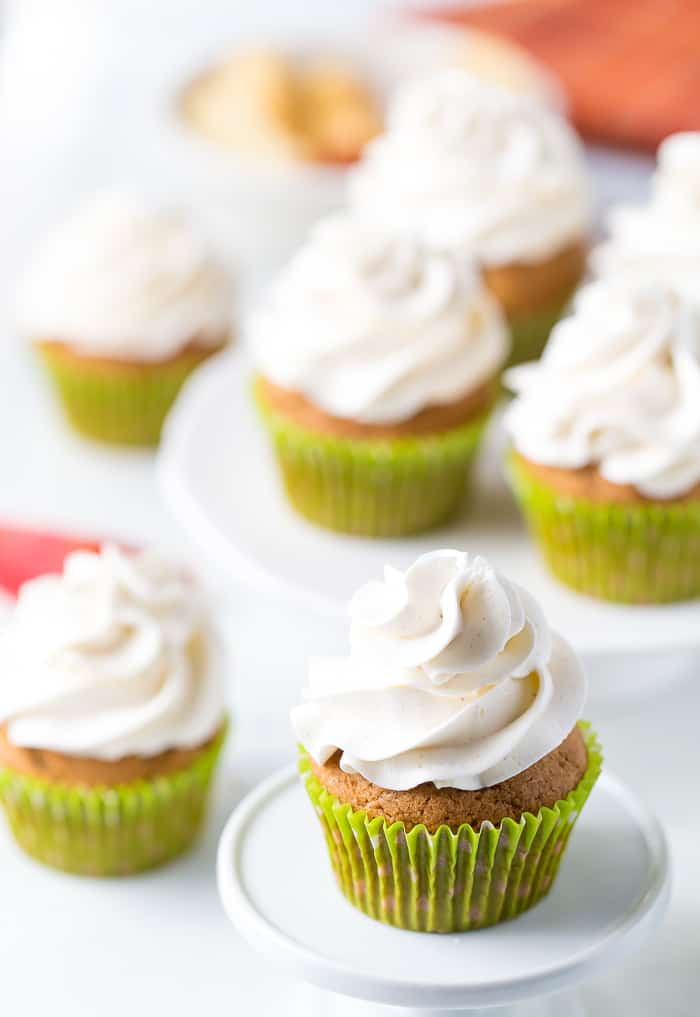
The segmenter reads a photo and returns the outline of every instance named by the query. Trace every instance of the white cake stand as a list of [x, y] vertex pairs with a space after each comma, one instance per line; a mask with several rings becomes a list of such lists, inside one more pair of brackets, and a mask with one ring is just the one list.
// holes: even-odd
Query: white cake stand
[[624, 785], [606, 774], [600, 778], [573, 834], [554, 889], [536, 908], [515, 920], [480, 931], [445, 936], [402, 931], [381, 924], [363, 915], [342, 898], [334, 883], [321, 830], [293, 766], [270, 776], [241, 802], [226, 825], [218, 850], [218, 888], [227, 914], [239, 933], [253, 946], [297, 978], [315, 987], [315, 996], [303, 993], [297, 1012], [321, 1016], [383, 1014], [428, 1014], [446, 1011], [475, 1014], [485, 1011], [507, 1017], [584, 1014], [575, 996], [557, 997], [555, 1004], [542, 998], [574, 986], [639, 946], [662, 918], [669, 896], [670, 875], [667, 845], [657, 821]]
[[[635, 607], [609, 604], [571, 592], [547, 574], [528, 536], [502, 473], [504, 435], [498, 419], [490, 430], [474, 484], [473, 506], [448, 526], [409, 539], [375, 540], [327, 532], [300, 519], [285, 502], [271, 452], [252, 405], [250, 385], [253, 370], [242, 350], [210, 360], [186, 386], [168, 421], [159, 457], [159, 476], [164, 496], [175, 516], [212, 559], [252, 585], [290, 597], [325, 615], [342, 615], [350, 593], [369, 578], [379, 576], [385, 563], [404, 568], [421, 553], [443, 546], [478, 551], [538, 597], [554, 627], [566, 635], [587, 658], [594, 697], [620, 699], [662, 686], [695, 666], [700, 643], [700, 605], [691, 602], [675, 605]], [[619, 655], [626, 654], [624, 668]]]

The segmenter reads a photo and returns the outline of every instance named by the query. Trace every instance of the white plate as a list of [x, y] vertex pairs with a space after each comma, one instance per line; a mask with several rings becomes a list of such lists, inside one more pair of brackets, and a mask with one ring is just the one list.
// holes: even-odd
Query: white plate
[[368, 918], [347, 903], [334, 884], [323, 836], [294, 768], [289, 767], [268, 778], [237, 807], [223, 832], [218, 853], [219, 889], [227, 914], [241, 935], [278, 964], [318, 986], [342, 994], [400, 1006], [447, 1008], [492, 1006], [551, 992], [583, 979], [639, 945], [661, 919], [667, 903], [670, 879], [667, 846], [657, 821], [621, 782], [602, 775], [575, 829], [555, 885], [545, 901], [518, 919], [475, 932], [445, 936], [399, 931]]
[[340, 535], [315, 527], [294, 514], [284, 499], [273, 458], [252, 406], [250, 394], [251, 369], [245, 355], [240, 351], [217, 358], [203, 367], [186, 386], [166, 426], [159, 459], [160, 483], [173, 513], [212, 558], [252, 584], [294, 597], [318, 611], [338, 615], [357, 586], [379, 575], [386, 562], [404, 569], [422, 552], [446, 546], [478, 552], [537, 596], [553, 626], [567, 636], [580, 651], [593, 655], [687, 651], [700, 647], [700, 612], [697, 601], [674, 605], [634, 607], [608, 604], [567, 590], [547, 574], [527, 534], [501, 472], [502, 437], [497, 423], [491, 430], [474, 484], [472, 507], [450, 525], [409, 539], [377, 540]]

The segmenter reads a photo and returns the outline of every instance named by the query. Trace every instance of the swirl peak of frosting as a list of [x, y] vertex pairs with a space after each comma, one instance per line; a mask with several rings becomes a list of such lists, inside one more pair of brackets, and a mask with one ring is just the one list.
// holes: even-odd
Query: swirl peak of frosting
[[108, 191], [91, 197], [70, 219], [51, 232], [19, 284], [16, 313], [19, 330], [32, 340], [62, 342], [82, 355], [141, 361], [160, 361], [175, 355], [191, 343], [203, 346], [217, 346], [225, 342], [232, 324], [232, 286], [230, 276], [210, 246], [181, 212], [149, 209], [141, 200]]
[[151, 551], [131, 556], [108, 545], [99, 554], [79, 551], [67, 556], [62, 575], [45, 575], [24, 584], [9, 620], [0, 632], [0, 723], [6, 724], [8, 737], [15, 744], [111, 761], [129, 755], [152, 756], [171, 748], [193, 748], [206, 741], [222, 723], [224, 713], [220, 650], [204, 615], [203, 603], [192, 584]]
[[582, 152], [573, 130], [552, 110], [535, 99], [480, 80], [454, 67], [412, 82], [399, 91], [389, 109], [386, 133], [369, 144], [350, 181], [350, 200], [357, 212], [373, 220], [412, 230], [433, 246], [468, 252], [487, 264], [542, 260], [587, 235], [590, 225], [590, 198]]
[[249, 337], [261, 370], [274, 384], [299, 392], [327, 413], [369, 424], [406, 420], [427, 406], [450, 403], [495, 377], [507, 357], [509, 342], [501, 312], [473, 268], [443, 252], [431, 251], [407, 237], [339, 213], [320, 222], [305, 246], [295, 255], [249, 323]]
[[605, 276], [619, 276], [632, 283], [666, 284], [681, 290], [689, 297], [696, 300], [700, 284], [700, 132], [683, 132], [669, 137], [660, 145], [650, 199], [642, 205], [621, 205], [613, 209], [608, 220], [609, 238], [592, 253], [591, 262], [596, 273]]
[[630, 285], [620, 278], [592, 283], [580, 291], [571, 315], [555, 326], [540, 362], [507, 371], [506, 382], [517, 394], [505, 420], [516, 447], [524, 456], [543, 465], [574, 469], [594, 464], [611, 483], [632, 485], [644, 496], [666, 499], [684, 495], [700, 481], [700, 308], [671, 288]]
[[383, 580], [366, 583], [351, 600], [350, 656], [343, 658], [319, 658], [311, 660], [303, 704], [291, 712], [296, 735], [316, 762], [323, 763], [339, 749], [344, 771], [356, 772], [385, 789], [404, 790], [425, 782], [469, 790], [496, 784], [528, 768], [563, 742], [579, 717], [585, 695], [585, 677], [571, 648], [550, 630], [538, 604], [529, 594], [494, 570], [485, 559], [455, 550], [442, 550], [422, 555], [405, 573], [386, 567]]

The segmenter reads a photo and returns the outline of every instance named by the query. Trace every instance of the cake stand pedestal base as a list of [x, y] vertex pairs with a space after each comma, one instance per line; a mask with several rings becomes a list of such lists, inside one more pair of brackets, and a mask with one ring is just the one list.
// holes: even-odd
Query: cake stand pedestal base
[[304, 986], [305, 998], [296, 1012], [307, 1017], [434, 1017], [447, 1013], [485, 1017], [584, 1017], [580, 1000], [561, 993], [620, 959], [642, 943], [663, 916], [670, 886], [668, 848], [657, 820], [625, 785], [605, 773], [599, 779], [574, 831], [555, 884], [545, 900], [518, 918], [477, 931], [451, 935], [433, 935], [399, 930], [372, 920], [350, 905], [335, 887], [319, 825], [293, 766], [271, 776], [245, 798], [231, 816], [221, 837], [218, 856], [218, 883], [225, 910], [241, 936]]
[[363, 1001], [313, 988], [309, 986], [302, 986], [293, 1013], [295, 1017], [587, 1017], [587, 1011], [576, 994], [568, 993], [508, 1005], [484, 1008], [452, 1010], [398, 1007]]

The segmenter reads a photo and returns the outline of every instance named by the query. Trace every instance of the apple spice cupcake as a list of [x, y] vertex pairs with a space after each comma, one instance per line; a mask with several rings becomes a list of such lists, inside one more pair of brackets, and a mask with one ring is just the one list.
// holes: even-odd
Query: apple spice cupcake
[[607, 240], [592, 252], [591, 261], [595, 273], [602, 277], [618, 277], [636, 284], [668, 284], [696, 301], [700, 292], [700, 132], [685, 132], [669, 136], [659, 148], [658, 162], [649, 201], [639, 206], [624, 205], [614, 208], [609, 216]]
[[513, 336], [513, 362], [536, 358], [584, 273], [591, 220], [591, 202], [582, 151], [572, 128], [553, 110], [536, 99], [482, 81], [454, 67], [411, 83], [398, 92], [388, 113], [386, 133], [368, 145], [350, 183], [350, 200], [357, 213], [395, 228], [412, 230], [432, 247], [450, 249], [479, 260], [486, 285], [503, 306]]
[[383, 581], [372, 581], [358, 591], [351, 602], [350, 656], [312, 659], [303, 704], [292, 710], [292, 723], [300, 745], [300, 768], [306, 789], [321, 822], [338, 885], [349, 901], [369, 916], [389, 924], [423, 932], [454, 932], [484, 927], [515, 916], [535, 905], [550, 890], [570, 833], [602, 766], [599, 747], [588, 726], [578, 722], [587, 689], [580, 663], [567, 643], [552, 632], [533, 597], [497, 573], [483, 558], [451, 549], [422, 555], [405, 573], [386, 567]]
[[82, 435], [105, 442], [129, 445], [155, 445], [159, 440], [162, 424], [183, 382], [199, 363], [224, 347], [232, 333], [232, 293], [229, 275], [211, 249], [184, 218], [174, 212], [152, 211], [124, 196], [104, 192], [92, 198], [49, 237], [21, 282], [17, 310], [18, 328], [37, 351], [54, 384], [71, 424]]
[[221, 654], [194, 586], [150, 552], [131, 557], [108, 545], [99, 554], [80, 551], [67, 556], [62, 575], [45, 575], [23, 585], [9, 622], [0, 633], [0, 800], [18, 844], [32, 857], [54, 868], [82, 875], [106, 876], [130, 874], [162, 864], [189, 848], [201, 827], [212, 776], [226, 731]]
[[512, 369], [505, 379], [518, 395], [505, 418], [514, 445], [508, 466], [513, 486], [529, 526], [552, 573], [565, 584], [581, 592], [607, 600], [640, 604], [681, 600], [700, 596], [700, 315], [697, 306], [666, 287], [636, 287], [618, 280], [594, 282], [580, 291], [571, 316], [556, 325], [540, 363]]
[[263, 305], [250, 321], [249, 335], [259, 367], [255, 396], [264, 422], [272, 438], [288, 498], [295, 509], [308, 519], [336, 531], [373, 536], [400, 536], [436, 526], [454, 512], [463, 498], [468, 470], [497, 394], [499, 372], [508, 355], [508, 337], [500, 310], [469, 266], [445, 253], [432, 252], [402, 236], [338, 215], [322, 221], [282, 274]]

